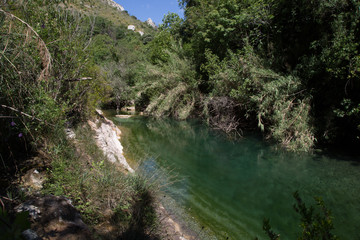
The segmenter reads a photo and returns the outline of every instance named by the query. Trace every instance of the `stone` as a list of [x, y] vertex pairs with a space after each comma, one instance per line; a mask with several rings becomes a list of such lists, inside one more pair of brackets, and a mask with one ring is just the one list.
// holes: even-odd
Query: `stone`
[[[47, 239], [57, 240], [68, 239], [76, 239], [81, 240], [92, 239], [90, 230], [82, 220], [80, 214], [72, 204], [70, 200], [64, 197], [59, 197], [50, 195], [43, 197], [37, 197], [23, 203], [16, 208], [17, 212], [28, 211], [34, 223], [32, 227], [36, 232], [36, 234], [39, 238], [44, 237]], [[30, 230], [27, 235], [30, 237], [34, 236], [34, 231]], [[28, 238], [31, 239], [38, 239], [36, 238]]]
[[120, 11], [124, 11], [125, 10], [124, 7], [112, 0], [104, 0], [106, 3], [112, 7], [113, 7]]
[[73, 129], [67, 128], [66, 127], [65, 131], [67, 138], [71, 140], [76, 138], [76, 135]]
[[133, 25], [129, 25], [127, 29], [130, 30], [135, 31], [136, 27]]
[[148, 18], [146, 21], [147, 24], [155, 29], [158, 27], [156, 25], [151, 18]]
[[40, 190], [43, 188], [43, 184], [46, 178], [45, 179], [45, 174], [41, 173], [36, 169], [32, 169], [28, 171], [27, 171], [25, 175], [22, 178], [22, 182], [24, 187], [29, 187], [35, 190]]
[[36, 232], [30, 229], [28, 229], [22, 232], [22, 237], [26, 240], [41, 240], [43, 239], [39, 237]]
[[95, 122], [89, 120], [88, 123], [91, 128], [95, 131], [95, 139], [98, 146], [104, 153], [108, 160], [113, 163], [117, 163], [121, 165], [128, 171], [132, 173], [134, 170], [130, 167], [125, 158], [123, 154], [123, 148], [119, 140], [121, 132], [115, 124], [111, 121], [106, 118], [107, 117], [102, 116], [102, 120], [100, 124], [99, 119]]
[[125, 119], [130, 118], [134, 115], [117, 115], [114, 117]]

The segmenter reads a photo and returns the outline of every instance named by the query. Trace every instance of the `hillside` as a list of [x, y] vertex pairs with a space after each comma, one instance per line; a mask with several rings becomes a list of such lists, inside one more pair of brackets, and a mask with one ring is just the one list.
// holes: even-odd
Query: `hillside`
[[119, 26], [124, 26], [126, 27], [130, 25], [134, 25], [136, 27], [136, 31], [141, 31], [150, 34], [154, 32], [154, 28], [150, 26], [145, 22], [143, 22], [137, 19], [136, 16], [130, 16], [126, 9], [125, 10], [122, 6], [111, 0], [72, 0], [74, 1], [69, 1], [68, 6], [69, 7], [87, 15], [94, 16], [102, 17], [111, 21], [114, 25]]
[[[123, 167], [107, 162], [103, 151], [97, 147], [94, 137], [95, 131], [89, 127], [90, 120], [99, 123], [103, 120], [95, 115], [95, 109], [106, 102], [114, 102], [129, 91], [124, 91], [124, 86], [131, 88], [134, 77], [133, 73], [134, 65], [140, 61], [145, 61], [145, 46], [155, 33], [153, 28], [122, 11], [102, 1], [56, 1], [11, 0], [0, 3], [0, 144], [1, 172], [0, 191], [0, 217], [7, 225], [0, 225], [0, 239], [22, 239], [21, 235], [24, 230], [31, 228], [42, 238], [47, 238], [47, 231], [52, 231], [53, 239], [73, 239], [68, 234], [73, 231], [65, 231], [67, 226], [75, 226], [68, 220], [79, 217], [78, 211], [88, 228], [80, 221], [79, 229], [72, 229], [79, 234], [84, 233], [87, 237], [75, 239], [123, 239], [142, 238], [146, 235], [153, 239], [159, 234], [156, 198], [156, 188], [149, 190], [146, 180], [136, 173], [127, 175]], [[61, 220], [58, 225], [48, 226], [50, 219], [29, 221], [25, 206], [21, 204], [27, 201], [39, 203], [52, 202], [50, 207], [57, 208], [53, 203], [60, 203], [65, 208], [59, 211], [71, 211], [71, 216], [66, 215], [62, 216], [45, 208], [40, 211]], [[137, 31], [144, 31], [144, 36], [127, 29], [127, 25], [134, 25]], [[34, 186], [27, 184], [27, 180], [35, 177], [41, 178]], [[19, 205], [25, 213], [18, 214], [14, 208]], [[76, 138], [69, 138], [69, 133]]]

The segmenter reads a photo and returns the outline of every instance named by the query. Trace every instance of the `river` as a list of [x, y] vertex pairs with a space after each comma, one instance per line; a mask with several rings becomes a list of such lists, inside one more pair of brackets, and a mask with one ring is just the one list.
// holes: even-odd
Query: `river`
[[152, 120], [145, 117], [137, 117], [122, 119], [113, 117], [112, 119], [122, 130], [122, 143], [127, 157], [141, 170], [150, 176], [157, 178], [167, 196], [166, 207], [172, 212], [189, 216], [189, 222], [193, 222], [199, 234], [199, 238], [226, 239], [267, 239], [262, 229], [263, 218], [269, 218], [274, 230], [281, 234], [281, 239], [296, 239], [300, 232], [300, 218], [292, 207], [295, 201], [292, 195], [297, 190], [307, 204], [315, 205], [314, 196], [321, 196], [334, 217], [335, 234], [342, 239], [360, 239], [360, 163], [359, 159], [347, 157], [333, 157], [322, 154], [290, 153], [279, 150], [263, 141], [259, 136], [245, 134], [244, 138], [234, 141], [196, 121]]

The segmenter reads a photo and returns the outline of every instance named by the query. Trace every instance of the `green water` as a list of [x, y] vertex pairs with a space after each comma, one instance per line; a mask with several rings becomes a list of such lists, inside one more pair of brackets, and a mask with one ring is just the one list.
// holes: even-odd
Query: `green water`
[[[312, 196], [322, 196], [326, 204], [332, 211], [334, 217], [335, 233], [343, 239], [360, 239], [360, 183], [360, 167], [358, 159], [340, 158], [334, 158], [317, 155], [303, 154], [292, 154], [276, 150], [262, 141], [259, 137], [251, 135], [235, 142], [197, 122], [157, 121], [151, 120], [141, 117], [126, 119], [112, 118], [123, 130], [122, 144], [128, 157], [142, 163], [138, 167], [147, 173], [161, 179], [165, 191], [174, 204], [187, 213], [216, 239], [252, 239], [256, 237], [266, 239], [262, 229], [262, 221], [265, 217], [270, 218], [271, 224], [277, 232], [281, 232], [281, 239], [295, 239], [300, 231], [299, 224], [299, 218], [293, 209], [294, 200], [292, 195], [297, 189], [307, 203], [314, 204]], [[174, 179], [178, 179], [174, 184], [165, 184]]]

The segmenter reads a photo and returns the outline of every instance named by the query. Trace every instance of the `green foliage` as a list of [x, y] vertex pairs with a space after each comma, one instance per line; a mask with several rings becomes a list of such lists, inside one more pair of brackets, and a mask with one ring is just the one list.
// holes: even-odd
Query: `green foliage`
[[166, 31], [161, 31], [161, 32], [157, 34], [151, 42], [147, 44], [146, 49], [147, 47], [147, 55], [151, 63], [154, 64], [166, 63], [169, 59], [170, 55], [169, 57], [168, 51], [171, 51], [172, 44], [172, 40], [171, 33]]
[[0, 230], [1, 234], [0, 238], [1, 240], [12, 239], [16, 240], [20, 239], [24, 239], [22, 237], [22, 232], [30, 228], [31, 223], [29, 219], [29, 212], [23, 212], [17, 213], [13, 219], [11, 217], [4, 208], [0, 208], [0, 223], [1, 221]]
[[244, 39], [250, 39], [250, 42], [256, 45], [260, 44], [266, 36], [266, 29], [273, 17], [269, 11], [269, 7], [271, 1], [256, 0], [248, 1], [225, 0], [221, 1], [196, 1], [195, 6], [187, 7], [185, 11], [186, 19], [184, 24], [186, 33], [192, 37], [188, 40], [192, 43], [195, 61], [200, 66], [204, 61], [204, 52], [209, 49], [222, 60], [226, 55], [228, 50], [234, 51], [243, 47], [245, 43]]
[[[180, 33], [188, 55], [193, 57], [197, 73], [201, 76], [200, 89], [206, 95], [236, 99], [247, 111], [246, 116], [255, 114], [257, 118], [246, 118], [250, 121], [258, 120], [258, 125], [278, 141], [292, 149], [311, 149], [315, 138], [322, 143], [347, 142], [357, 146], [359, 133], [357, 127], [360, 121], [358, 112], [359, 100], [359, 46], [360, 32], [358, 27], [360, 22], [359, 2], [339, 0], [333, 1], [318, 0], [309, 2], [302, 0], [291, 1], [255, 0], [246, 1], [228, 0], [192, 0], [179, 2], [185, 11], [185, 19], [175, 36]], [[240, 111], [238, 118], [242, 117], [243, 111]]]
[[158, 222], [157, 216], [155, 211], [156, 193], [157, 189], [156, 184], [150, 182], [145, 178], [136, 174], [126, 174], [121, 171], [121, 167], [115, 165], [107, 160], [103, 153], [97, 146], [92, 131], [89, 126], [79, 126], [76, 130], [76, 147], [64, 138], [60, 139], [54, 144], [49, 147], [49, 151], [53, 159], [51, 167], [48, 171], [50, 176], [45, 185], [43, 192], [47, 194], [62, 195], [74, 200], [74, 205], [82, 214], [82, 216], [91, 227], [109, 221], [115, 230], [111, 232], [111, 239], [118, 237], [124, 238], [126, 236], [141, 236], [149, 234], [156, 234], [156, 230]]
[[89, 48], [89, 49], [92, 54], [94, 58], [95, 63], [100, 64], [101, 64], [110, 60], [116, 61], [118, 57], [117, 57], [115, 52], [114, 51], [114, 42], [112, 38], [107, 35], [106, 35], [100, 34], [102, 35], [96, 35], [93, 39]]
[[260, 58], [256, 56], [252, 48], [248, 46], [243, 53], [234, 54], [230, 50], [227, 57], [222, 61], [208, 49], [206, 52], [207, 64], [202, 66], [202, 70], [208, 72], [210, 83], [214, 89], [212, 93], [215, 96], [228, 96], [237, 101], [241, 106], [245, 113], [245, 117], [256, 118], [258, 123], [259, 128], [285, 147], [292, 150], [303, 150], [307, 151], [312, 148], [315, 140], [311, 129], [310, 106], [310, 98], [304, 94], [304, 89], [301, 89], [301, 81], [296, 77], [291, 75], [287, 76], [283, 76], [263, 66]]
[[[332, 233], [334, 229], [333, 222], [333, 218], [331, 215], [331, 211], [325, 206], [324, 201], [320, 198], [315, 198], [316, 204], [319, 207], [315, 208], [314, 206], [307, 207], [297, 191], [293, 195], [297, 203], [293, 205], [295, 210], [301, 217], [301, 222], [300, 226], [302, 230], [301, 234], [298, 238], [298, 240], [315, 240], [319, 239], [328, 240], [334, 240], [339, 238]], [[269, 219], [265, 219], [263, 224], [263, 228], [269, 239], [274, 240], [280, 240], [280, 234], [275, 233], [271, 228]]]
[[294, 206], [295, 211], [301, 215], [301, 221], [302, 235], [298, 240], [322, 239], [337, 239], [337, 237], [330, 232], [334, 229], [333, 222], [333, 218], [330, 210], [325, 207], [324, 201], [320, 198], [315, 198], [316, 203], [320, 210], [320, 212], [315, 212], [315, 208], [311, 206], [310, 208], [307, 207], [300, 197], [298, 192], [294, 192], [294, 196], [296, 203]]
[[288, 70], [295, 69], [304, 87], [310, 90], [313, 97], [312, 103], [314, 107], [312, 113], [315, 118], [314, 124], [317, 132], [318, 139], [323, 142], [341, 142], [354, 143], [359, 133], [355, 129], [359, 122], [359, 115], [343, 116], [334, 114], [334, 109], [342, 109], [342, 103], [344, 99], [351, 99], [354, 109], [360, 101], [358, 92], [360, 88], [357, 80], [359, 47], [359, 29], [355, 26], [359, 25], [359, 1], [324, 1], [318, 0], [310, 3], [306, 1], [278, 1], [274, 6], [273, 10], [275, 14], [273, 25], [276, 26], [277, 31], [272, 34], [274, 38], [274, 65], [283, 69], [285, 65]]
[[[171, 50], [167, 50], [165, 53], [167, 57], [166, 61], [159, 61], [157, 65], [145, 64], [141, 81], [137, 83], [136, 88], [140, 90], [139, 97], [136, 101], [142, 105], [146, 112], [156, 117], [172, 116], [181, 119], [186, 119], [193, 112], [198, 96], [197, 83], [195, 80], [195, 71], [189, 60], [182, 54], [183, 50], [182, 47], [172, 42]], [[144, 99], [149, 101], [144, 103]]]
[[159, 29], [162, 31], [168, 31], [175, 39], [180, 40], [180, 34], [182, 27], [183, 23], [183, 19], [180, 18], [178, 14], [169, 12], [168, 14], [164, 16], [162, 25], [161, 23], [159, 27]]
[[[47, 137], [58, 134], [66, 120], [75, 121], [85, 118], [106, 95], [102, 80], [99, 76], [99, 72], [89, 59], [86, 49], [90, 39], [83, 26], [88, 20], [77, 13], [66, 10], [55, 4], [61, 2], [37, 1], [25, 1], [23, 5], [18, 2], [9, 1], [3, 5], [0, 30], [1, 34], [1, 41], [0, 45], [2, 57], [0, 58], [1, 74], [0, 89], [1, 93], [0, 102], [3, 106], [2, 113], [6, 116], [10, 116], [18, 120], [18, 129], [24, 137], [25, 142], [32, 142], [37, 146]], [[2, 137], [0, 142], [5, 142], [3, 150], [11, 155], [12, 149], [17, 147]], [[2, 132], [9, 132], [8, 123], [1, 124]], [[0, 121], [6, 122], [6, 119], [0, 119]]]

